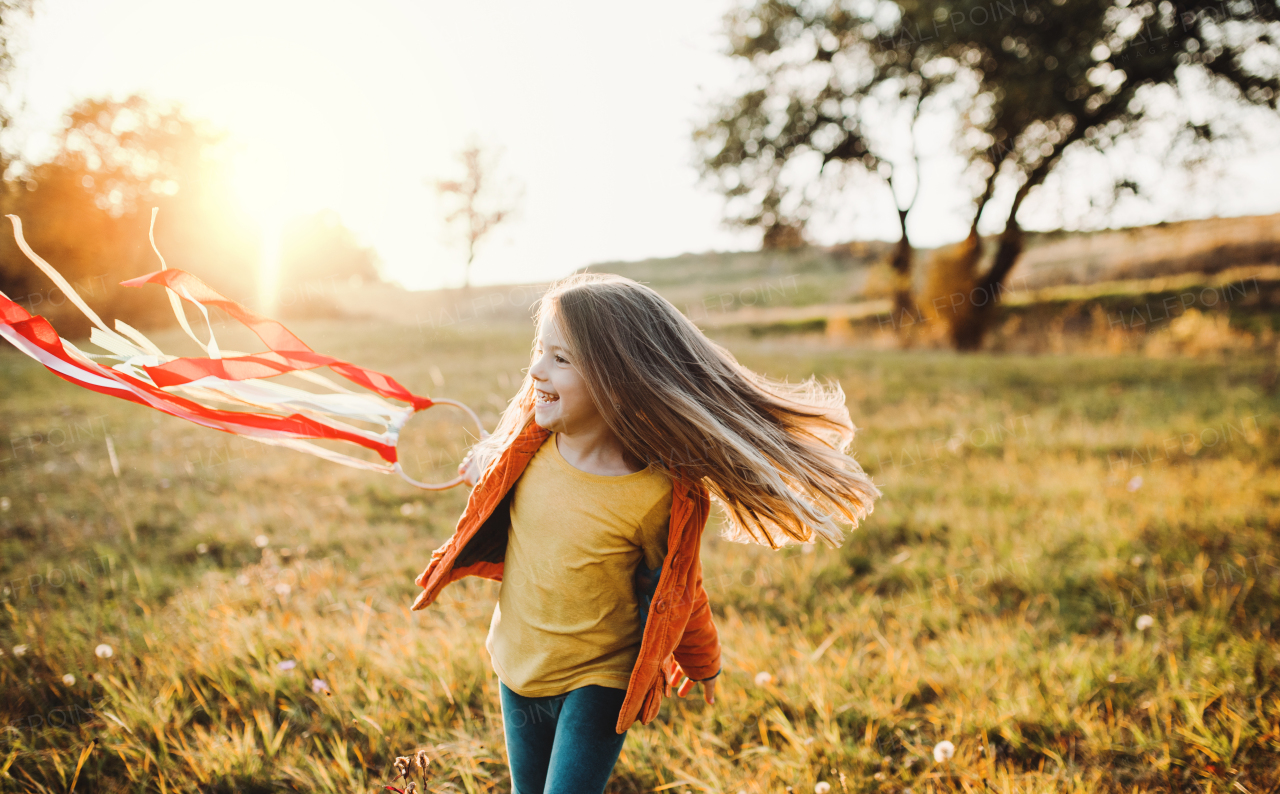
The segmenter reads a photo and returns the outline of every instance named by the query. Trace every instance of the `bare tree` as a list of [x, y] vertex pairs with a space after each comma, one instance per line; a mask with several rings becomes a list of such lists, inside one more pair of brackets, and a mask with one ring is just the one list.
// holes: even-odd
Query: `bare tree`
[[462, 237], [466, 244], [467, 257], [464, 275], [464, 288], [470, 287], [470, 270], [480, 243], [499, 225], [516, 211], [520, 196], [520, 189], [510, 183], [500, 182], [496, 176], [498, 155], [484, 150], [478, 143], [471, 143], [457, 156], [466, 171], [462, 180], [437, 180], [434, 185], [441, 198], [451, 199], [455, 208], [444, 218], [447, 224], [460, 228]]

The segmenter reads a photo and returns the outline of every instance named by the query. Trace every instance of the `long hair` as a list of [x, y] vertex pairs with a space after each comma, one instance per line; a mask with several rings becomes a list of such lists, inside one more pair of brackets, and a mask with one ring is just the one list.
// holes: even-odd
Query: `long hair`
[[[838, 516], [854, 526], [871, 511], [879, 490], [846, 450], [855, 432], [840, 384], [822, 385], [811, 377], [797, 385], [764, 377], [739, 364], [729, 351], [710, 340], [672, 304], [649, 287], [615, 274], [576, 274], [551, 285], [536, 309], [537, 323], [549, 317], [562, 336], [601, 416], [631, 457], [658, 467], [674, 479], [701, 480], [727, 513], [726, 539], [778, 547], [788, 541], [812, 542], [817, 536], [834, 548], [845, 538], [833, 519]], [[488, 469], [534, 417], [534, 382], [527, 373], [519, 390], [505, 410], [494, 433], [472, 448], [482, 472]]]

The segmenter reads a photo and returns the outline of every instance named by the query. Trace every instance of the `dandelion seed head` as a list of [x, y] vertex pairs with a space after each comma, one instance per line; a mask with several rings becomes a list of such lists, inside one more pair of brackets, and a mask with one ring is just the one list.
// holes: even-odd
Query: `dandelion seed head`
[[20, 644], [13, 647], [13, 653], [15, 657], [21, 657], [25, 655], [28, 649], [28, 646], [24, 644]]
[[1140, 631], [1144, 631], [1154, 626], [1155, 622], [1154, 618], [1150, 615], [1140, 615], [1136, 621], [1136, 628]]
[[113, 649], [110, 645], [103, 643], [105, 644], [99, 644], [95, 649], [95, 655], [99, 658], [104, 659], [111, 658], [114, 653]]
[[209, 550], [208, 544], [204, 543], [198, 543], [196, 549], [198, 554], [202, 555], [206, 554]]
[[268, 546], [270, 541], [268, 537], [264, 534], [259, 534], [254, 541], [255, 545], [260, 548], [264, 548]]
[[766, 686], [774, 680], [772, 675], [766, 671], [762, 671], [757, 673], [754, 679], [754, 683], [758, 686]]
[[825, 781], [820, 781], [815, 786], [815, 794], [828, 794], [831, 789], [831, 784]]
[[955, 752], [955, 747], [953, 743], [944, 739], [933, 747], [933, 754], [935, 762], [942, 763], [953, 757]]
[[291, 590], [291, 586], [288, 583], [283, 582], [276, 584], [274, 589], [277, 594], [281, 596], [286, 596], [290, 594]]
[[76, 681], [75, 675], [69, 673], [62, 676], [62, 682], [67, 686], [73, 686]]

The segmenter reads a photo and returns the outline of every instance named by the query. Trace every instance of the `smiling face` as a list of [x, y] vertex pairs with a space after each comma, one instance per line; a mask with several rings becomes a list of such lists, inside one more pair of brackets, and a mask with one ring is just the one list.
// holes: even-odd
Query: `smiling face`
[[574, 364], [574, 355], [568, 349], [549, 312], [542, 318], [535, 343], [534, 357], [529, 372], [535, 386], [535, 405], [534, 418], [538, 425], [552, 431], [569, 434], [591, 430], [604, 422], [591, 397], [585, 381]]

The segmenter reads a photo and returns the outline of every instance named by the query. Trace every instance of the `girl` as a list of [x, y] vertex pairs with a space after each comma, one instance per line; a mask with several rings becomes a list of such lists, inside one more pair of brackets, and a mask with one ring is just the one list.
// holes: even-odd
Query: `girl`
[[673, 684], [682, 696], [689, 680], [701, 682], [706, 703], [714, 704], [721, 652], [701, 576], [700, 543], [712, 498], [726, 511], [725, 538], [777, 547], [787, 542], [822, 539], [834, 548], [844, 540], [836, 516], [856, 526], [880, 492], [846, 451], [854, 431], [841, 387], [777, 382], [745, 369], [654, 290], [618, 275], [578, 274], [553, 285], [539, 304], [531, 367], [494, 433], [474, 446], [459, 470], [474, 489], [452, 537], [436, 551], [416, 582], [423, 589], [412, 609], [431, 605], [445, 585], [470, 574], [502, 581], [486, 644], [499, 686], [513, 790], [519, 794], [602, 792], [633, 721], [651, 722]]

